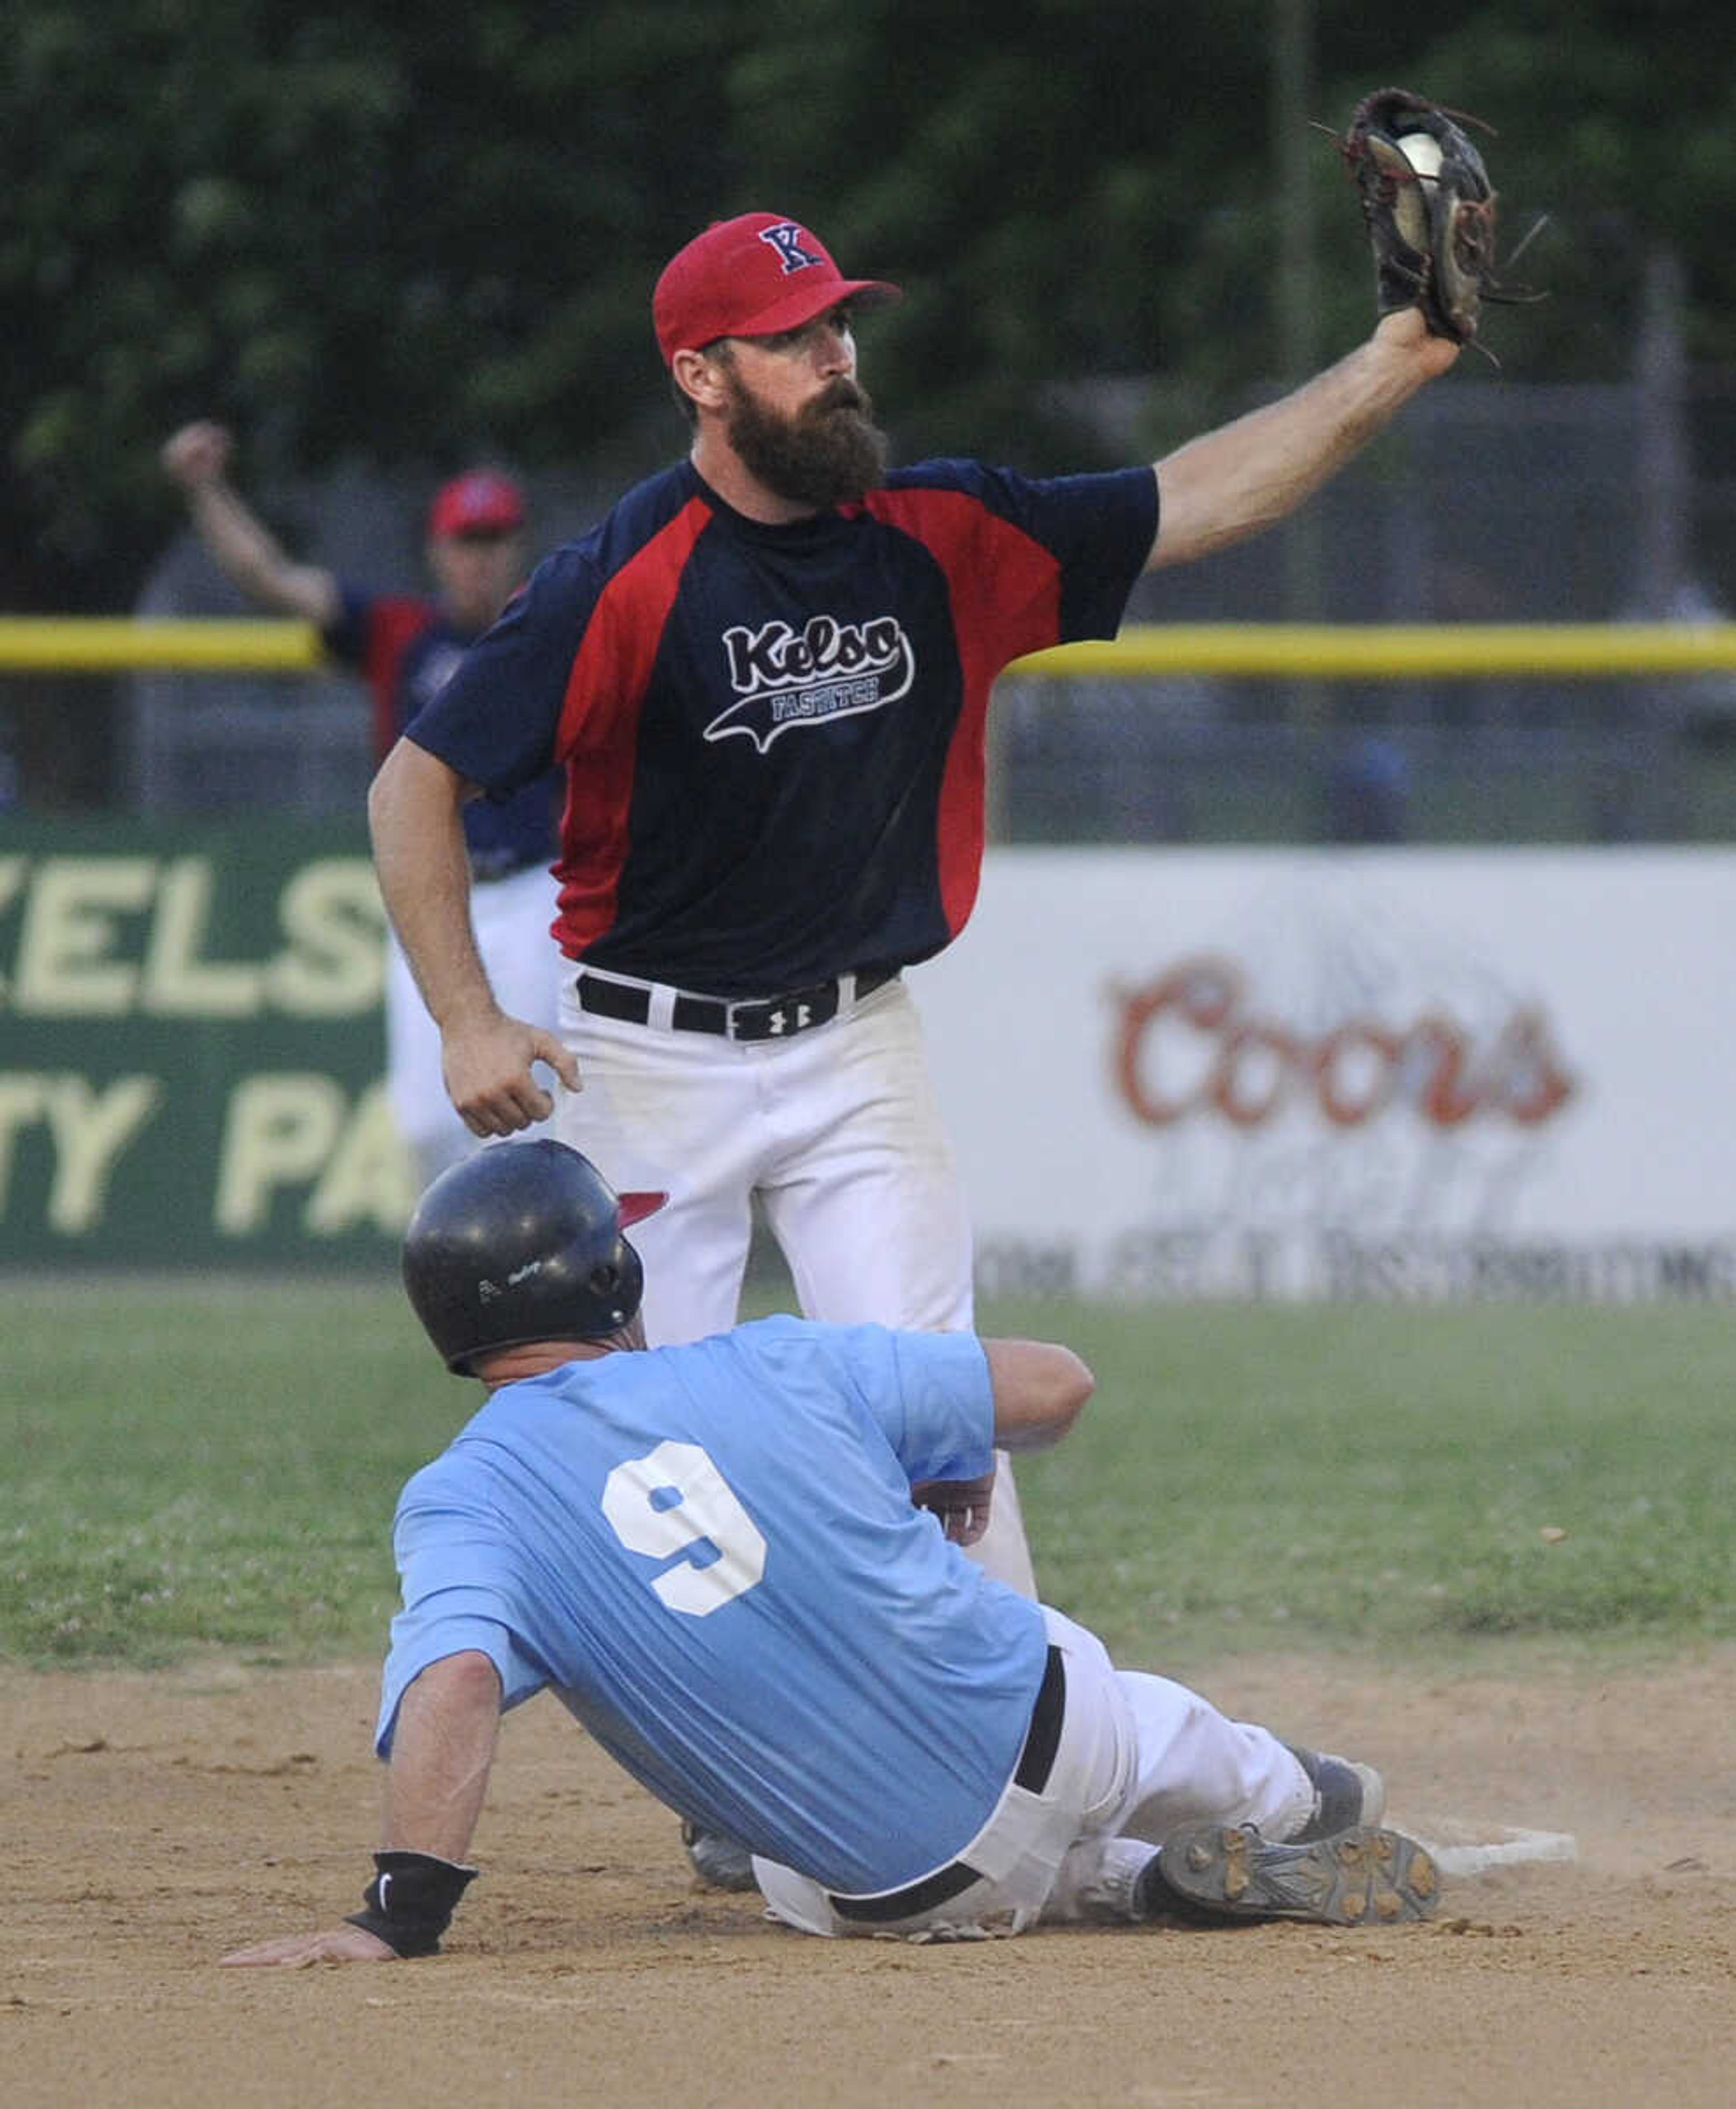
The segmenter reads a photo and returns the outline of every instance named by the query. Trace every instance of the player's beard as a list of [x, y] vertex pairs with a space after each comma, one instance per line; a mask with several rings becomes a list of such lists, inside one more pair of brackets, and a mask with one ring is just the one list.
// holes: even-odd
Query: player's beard
[[755, 397], [733, 370], [727, 377], [731, 398], [728, 431], [730, 445], [746, 467], [764, 486], [789, 503], [823, 509], [859, 500], [883, 481], [887, 454], [886, 437], [873, 422], [873, 403], [859, 385], [841, 377], [800, 411], [788, 415], [769, 409]]

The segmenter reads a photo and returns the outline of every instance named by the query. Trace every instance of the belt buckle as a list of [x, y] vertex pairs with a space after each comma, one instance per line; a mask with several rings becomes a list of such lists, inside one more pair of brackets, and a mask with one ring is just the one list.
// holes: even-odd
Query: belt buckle
[[836, 1014], [839, 1000], [838, 984], [835, 981], [774, 999], [735, 1001], [728, 1005], [728, 1030], [730, 1038], [741, 1041], [757, 1041], [787, 1037], [831, 1020]]

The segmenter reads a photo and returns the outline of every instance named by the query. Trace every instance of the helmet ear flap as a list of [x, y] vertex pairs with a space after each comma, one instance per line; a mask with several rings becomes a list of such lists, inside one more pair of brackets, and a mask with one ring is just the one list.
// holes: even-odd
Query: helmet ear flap
[[638, 1311], [643, 1293], [643, 1266], [634, 1248], [624, 1238], [619, 1240], [615, 1256], [593, 1270], [587, 1284], [588, 1300], [596, 1315], [607, 1318], [611, 1329], [629, 1322]]

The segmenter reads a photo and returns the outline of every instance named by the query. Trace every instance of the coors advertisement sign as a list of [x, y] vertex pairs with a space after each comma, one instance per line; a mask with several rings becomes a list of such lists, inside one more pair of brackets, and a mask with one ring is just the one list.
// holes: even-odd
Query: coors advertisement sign
[[1723, 1072], [1736, 1014], [1728, 967], [1736, 919], [1736, 857], [1720, 851], [1184, 852], [1002, 851], [990, 857], [976, 918], [957, 946], [913, 977], [947, 1115], [971, 1192], [985, 1294], [1055, 1291], [1129, 1298], [1634, 1299], [1736, 1294], [1736, 1166]]

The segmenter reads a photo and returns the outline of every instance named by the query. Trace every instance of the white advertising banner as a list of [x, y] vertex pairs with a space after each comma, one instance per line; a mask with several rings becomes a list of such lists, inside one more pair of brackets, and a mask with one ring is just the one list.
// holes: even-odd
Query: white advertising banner
[[1119, 1298], [1642, 1298], [1736, 1296], [1736, 851], [1721, 849], [1229, 851], [1002, 849], [990, 853], [976, 914], [960, 940], [909, 977], [925, 1019], [935, 1076], [972, 1204], [983, 1291], [1055, 1290]]

